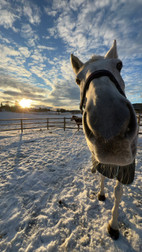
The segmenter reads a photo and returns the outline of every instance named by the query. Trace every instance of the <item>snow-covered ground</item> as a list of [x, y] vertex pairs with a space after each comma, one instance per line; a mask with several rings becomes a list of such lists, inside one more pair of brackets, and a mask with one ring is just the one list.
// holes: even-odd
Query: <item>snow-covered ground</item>
[[0, 251], [12, 252], [55, 251], [84, 251], [99, 252], [108, 251], [112, 252], [121, 251], [142, 251], [142, 202], [141, 191], [142, 169], [142, 136], [139, 138], [135, 179], [132, 185], [128, 186], [124, 186], [124, 191], [119, 212], [120, 234], [119, 240], [115, 241], [110, 238], [107, 232], [107, 224], [111, 216], [111, 211], [113, 204], [113, 189], [116, 181], [106, 179], [106, 194], [107, 198], [105, 202], [98, 201], [97, 196], [99, 189], [100, 178], [98, 173], [94, 174], [91, 173], [91, 156], [89, 151], [82, 131], [71, 130], [63, 131], [63, 129], [55, 129], [53, 130], [25, 130], [23, 134], [17, 131], [3, 132], [0, 133], [0, 160], [1, 164], [0, 169]]

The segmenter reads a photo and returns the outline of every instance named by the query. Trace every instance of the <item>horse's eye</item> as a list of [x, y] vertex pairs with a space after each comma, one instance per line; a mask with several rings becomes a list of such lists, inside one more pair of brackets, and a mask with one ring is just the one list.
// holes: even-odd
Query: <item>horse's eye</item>
[[76, 82], [79, 86], [81, 81], [78, 79], [78, 78], [76, 78]]
[[121, 70], [123, 65], [122, 66], [122, 62], [118, 62], [120, 63], [117, 63], [116, 67], [120, 73]]

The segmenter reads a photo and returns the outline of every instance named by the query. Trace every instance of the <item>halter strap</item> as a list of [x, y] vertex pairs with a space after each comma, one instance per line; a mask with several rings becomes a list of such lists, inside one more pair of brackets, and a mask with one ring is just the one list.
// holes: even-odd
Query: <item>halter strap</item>
[[98, 78], [106, 76], [110, 78], [110, 79], [115, 85], [119, 92], [125, 97], [126, 97], [125, 93], [124, 92], [121, 88], [118, 82], [114, 76], [110, 71], [106, 70], [97, 70], [99, 71], [94, 71], [94, 72], [90, 74], [90, 76], [86, 79], [84, 88], [83, 93], [80, 104], [80, 110], [83, 111], [83, 107], [84, 101], [86, 94], [87, 91], [92, 80]]

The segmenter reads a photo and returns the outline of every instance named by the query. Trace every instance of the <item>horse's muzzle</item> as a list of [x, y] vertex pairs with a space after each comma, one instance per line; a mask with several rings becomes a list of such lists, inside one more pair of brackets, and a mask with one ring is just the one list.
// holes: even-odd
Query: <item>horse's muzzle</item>
[[[96, 118], [94, 114], [94, 124], [92, 118], [90, 121], [89, 118], [90, 118], [87, 112], [88, 111], [84, 111], [83, 118], [83, 126], [85, 133], [88, 145], [92, 153], [97, 161], [105, 164], [126, 165], [132, 163], [136, 153], [137, 145], [137, 135], [138, 129], [136, 116], [133, 108], [131, 104], [127, 99], [126, 102], [126, 111], [123, 116], [124, 120], [124, 122], [120, 124], [122, 125], [117, 130], [113, 130], [116, 124], [117, 123], [112, 121], [112, 126], [111, 124], [112, 129], [105, 127], [105, 123], [102, 119], [102, 125], [99, 126], [97, 123], [97, 116]], [[109, 117], [107, 121], [106, 119], [106, 125], [108, 126], [109, 121]], [[110, 132], [107, 132], [107, 128], [108, 130]], [[119, 125], [119, 120], [118, 123]], [[100, 132], [99, 130], [100, 127]]]

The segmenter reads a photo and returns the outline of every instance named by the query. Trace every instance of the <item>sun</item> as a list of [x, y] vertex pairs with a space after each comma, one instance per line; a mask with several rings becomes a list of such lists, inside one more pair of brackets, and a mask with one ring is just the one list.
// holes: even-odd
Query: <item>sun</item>
[[22, 108], [29, 108], [31, 106], [31, 102], [33, 102], [29, 99], [27, 99], [23, 98], [19, 103]]

